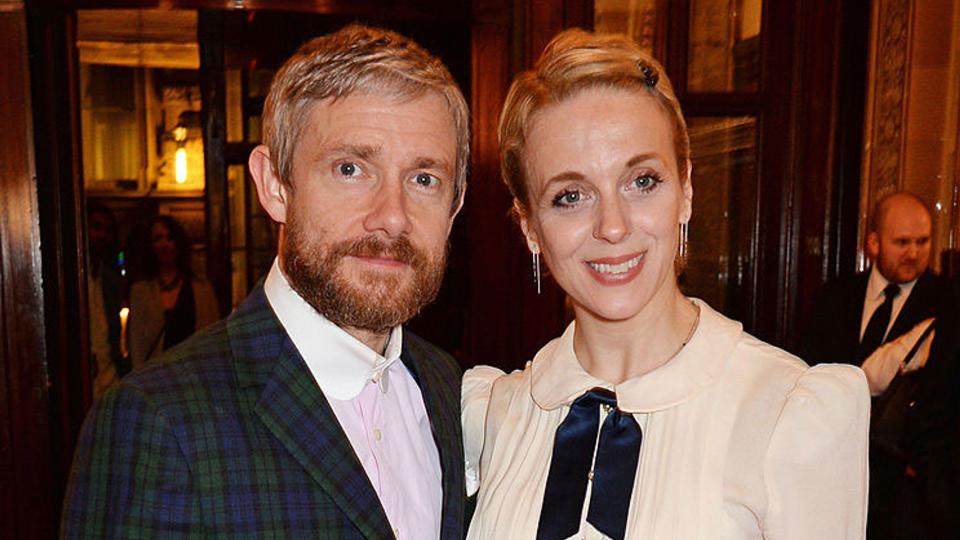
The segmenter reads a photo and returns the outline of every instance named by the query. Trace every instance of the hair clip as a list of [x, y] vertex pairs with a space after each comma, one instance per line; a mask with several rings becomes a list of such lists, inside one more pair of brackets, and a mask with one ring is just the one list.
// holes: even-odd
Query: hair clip
[[642, 73], [644, 78], [644, 82], [647, 86], [652, 88], [656, 86], [659, 80], [659, 76], [655, 69], [643, 60], [638, 60], [637, 63], [638, 67]]

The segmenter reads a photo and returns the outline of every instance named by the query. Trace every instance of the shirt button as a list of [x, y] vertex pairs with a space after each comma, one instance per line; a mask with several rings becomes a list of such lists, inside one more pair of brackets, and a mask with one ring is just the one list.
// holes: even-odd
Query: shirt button
[[380, 429], [375, 428], [373, 431], [373, 434], [376, 441], [380, 441], [382, 437], [382, 434]]
[[393, 528], [394, 537], [398, 539], [399, 539], [400, 535], [399, 529], [397, 528]]
[[590, 470], [587, 475], [588, 481], [592, 481], [594, 477], [594, 471], [592, 470]]

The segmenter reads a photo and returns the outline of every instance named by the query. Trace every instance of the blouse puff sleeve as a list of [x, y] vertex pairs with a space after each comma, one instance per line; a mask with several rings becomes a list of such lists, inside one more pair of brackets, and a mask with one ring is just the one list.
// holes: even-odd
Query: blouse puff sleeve
[[764, 523], [764, 537], [772, 539], [861, 539], [865, 537], [868, 484], [868, 441], [870, 402], [867, 381], [862, 371], [854, 366], [823, 364], [809, 369], [800, 378], [788, 397], [772, 434], [764, 465], [764, 474], [768, 496], [768, 505]]
[[505, 374], [501, 370], [487, 366], [478, 366], [465, 372], [462, 383], [461, 410], [463, 430], [466, 476], [467, 495], [472, 496], [478, 491], [480, 483], [480, 462], [484, 441], [488, 407], [490, 400], [494, 382]]

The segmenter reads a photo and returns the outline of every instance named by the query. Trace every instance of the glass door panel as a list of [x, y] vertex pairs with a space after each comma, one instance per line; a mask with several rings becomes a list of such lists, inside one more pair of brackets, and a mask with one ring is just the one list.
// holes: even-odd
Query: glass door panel
[[755, 211], [757, 191], [757, 118], [750, 116], [732, 117], [697, 117], [689, 119], [689, 127], [693, 165], [693, 212], [690, 224], [687, 264], [681, 282], [684, 293], [703, 299], [716, 309], [735, 317], [743, 313], [744, 301], [743, 287], [752, 279]]
[[658, 13], [657, 8], [658, 0], [594, 0], [594, 27], [596, 31], [604, 33], [618, 33], [628, 35], [647, 52], [654, 56], [657, 40]]
[[762, 0], [691, 0], [689, 18], [688, 67], [688, 91], [693, 92], [755, 92], [759, 90], [760, 43], [762, 12]]

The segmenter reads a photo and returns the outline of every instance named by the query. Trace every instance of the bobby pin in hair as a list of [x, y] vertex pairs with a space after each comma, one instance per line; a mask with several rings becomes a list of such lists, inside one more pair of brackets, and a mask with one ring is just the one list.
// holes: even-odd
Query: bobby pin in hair
[[655, 69], [643, 60], [638, 60], [637, 64], [644, 77], [644, 82], [647, 86], [652, 88], [655, 87], [659, 80], [659, 76]]

